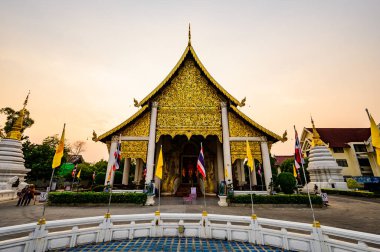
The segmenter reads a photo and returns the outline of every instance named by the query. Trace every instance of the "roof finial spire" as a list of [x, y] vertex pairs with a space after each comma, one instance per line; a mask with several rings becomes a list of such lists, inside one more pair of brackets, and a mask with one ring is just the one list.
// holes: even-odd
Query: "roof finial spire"
[[30, 89], [29, 91], [23, 105], [24, 105], [23, 107], [25, 110], [25, 108], [27, 104], [30, 92]]
[[311, 121], [313, 129], [313, 146], [320, 146], [324, 145], [324, 144], [320, 138], [320, 136], [316, 129], [312, 116], [311, 117]]
[[23, 108], [19, 111], [19, 113], [18, 117], [12, 126], [10, 133], [9, 131], [6, 138], [11, 139], [17, 140], [21, 140], [23, 128], [23, 124], [26, 107], [28, 100], [28, 96], [29, 98], [30, 90], [23, 104]]
[[189, 22], [188, 38], [188, 45], [191, 46], [191, 27]]

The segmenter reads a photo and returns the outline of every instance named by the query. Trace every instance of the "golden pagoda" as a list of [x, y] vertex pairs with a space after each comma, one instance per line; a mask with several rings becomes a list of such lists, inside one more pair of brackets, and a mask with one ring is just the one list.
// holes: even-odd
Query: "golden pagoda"
[[[226, 91], [211, 75], [200, 61], [191, 43], [191, 34], [189, 25], [189, 39], [184, 52], [175, 66], [163, 81], [143, 99], [139, 102], [135, 99], [135, 106], [139, 108], [137, 112], [125, 121], [98, 137], [94, 134], [94, 140], [106, 143], [110, 152], [108, 172], [112, 165], [113, 156], [118, 140], [122, 141], [122, 155], [126, 160], [124, 168], [123, 184], [128, 184], [129, 170], [131, 160], [136, 163], [134, 184], [138, 186], [154, 179], [153, 175], [158, 156], [159, 146], [162, 146], [164, 160], [163, 175], [161, 183], [161, 190], [164, 194], [177, 195], [185, 194], [189, 191], [189, 187], [195, 187], [211, 195], [216, 193], [217, 184], [222, 181], [233, 184], [236, 189], [245, 189], [249, 183], [249, 173], [243, 162], [246, 157], [246, 143], [248, 139], [252, 154], [256, 162], [262, 163], [264, 170], [265, 184], [268, 185], [272, 176], [271, 174], [269, 149], [273, 143], [284, 139], [260, 125], [244, 114], [237, 108], [244, 106], [245, 100], [239, 101]], [[206, 179], [203, 181], [196, 168], [201, 142], [204, 149], [206, 172]], [[256, 173], [252, 174], [253, 183], [257, 185]], [[146, 168], [146, 176], [142, 174]]]

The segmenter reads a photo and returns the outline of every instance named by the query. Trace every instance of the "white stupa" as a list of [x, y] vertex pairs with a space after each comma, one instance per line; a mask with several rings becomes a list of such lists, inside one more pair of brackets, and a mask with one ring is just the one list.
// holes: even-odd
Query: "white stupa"
[[343, 178], [342, 171], [343, 167], [339, 166], [327, 147], [320, 138], [319, 134], [316, 129], [314, 123], [313, 119], [311, 119], [312, 124], [313, 128], [313, 145], [310, 150], [308, 167], [307, 169], [309, 173], [310, 177], [310, 181], [304, 188], [308, 187], [311, 192], [314, 188], [315, 183], [319, 189], [326, 188], [347, 189], [347, 185]]
[[[0, 201], [12, 199], [16, 197], [17, 190], [18, 190], [26, 185], [25, 180], [25, 176], [31, 169], [26, 169], [24, 163], [25, 163], [24, 156], [22, 150], [21, 136], [21, 132], [23, 124], [23, 120], [25, 112], [25, 107], [27, 103], [29, 94], [28, 94], [23, 107], [18, 118], [5, 138], [0, 141]], [[11, 187], [17, 180], [19, 178], [19, 183], [18, 187]]]

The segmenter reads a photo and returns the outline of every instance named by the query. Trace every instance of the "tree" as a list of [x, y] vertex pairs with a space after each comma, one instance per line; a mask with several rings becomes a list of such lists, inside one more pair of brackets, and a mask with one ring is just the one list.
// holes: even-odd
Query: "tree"
[[290, 158], [285, 160], [284, 160], [282, 164], [281, 163], [280, 168], [281, 172], [284, 172], [293, 173], [294, 158]]
[[[289, 158], [291, 159], [286, 159], [280, 166], [281, 172], [286, 172], [294, 174], [293, 173], [294, 158]], [[306, 184], [302, 167], [299, 170], [299, 178], [297, 178], [298, 182], [304, 185]], [[308, 158], [306, 158], [305, 157], [303, 166], [305, 170], [307, 182], [311, 181], [310, 180], [309, 173], [307, 170], [308, 166]]]
[[70, 150], [71, 148], [70, 153], [72, 155], [79, 155], [83, 152], [85, 151], [85, 147], [86, 143], [83, 141], [77, 140], [79, 141], [75, 141], [72, 145], [71, 143]]
[[[3, 129], [5, 133], [6, 134], [10, 132], [12, 128], [13, 125], [19, 117], [20, 115], [20, 111], [16, 111], [10, 107], [0, 108], [0, 114], [2, 114], [6, 115], [6, 120], [5, 125]], [[25, 129], [30, 127], [34, 124], [34, 120], [31, 118], [30, 117], [30, 113], [26, 108], [25, 110], [23, 124], [23, 126], [21, 130], [21, 133], [23, 133]]]
[[296, 180], [293, 175], [293, 173], [283, 172], [279, 174], [278, 178], [278, 182], [280, 186], [282, 191], [286, 194], [290, 194], [294, 193], [294, 189], [296, 185]]
[[[50, 136], [43, 140], [42, 144], [35, 144], [31, 143], [28, 139], [22, 144], [23, 148], [23, 152], [25, 161], [25, 167], [32, 170], [27, 174], [27, 180], [42, 183], [42, 184], [38, 186], [45, 186], [49, 183], [52, 171], [52, 161], [55, 153], [55, 149], [57, 144], [59, 140], [57, 136]], [[68, 149], [65, 145], [64, 154], [62, 159], [62, 163], [66, 162], [68, 153]]]

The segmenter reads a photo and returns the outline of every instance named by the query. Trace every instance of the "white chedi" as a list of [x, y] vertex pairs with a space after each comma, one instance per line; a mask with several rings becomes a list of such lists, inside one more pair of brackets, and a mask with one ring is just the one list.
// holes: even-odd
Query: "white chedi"
[[347, 189], [347, 185], [342, 175], [342, 171], [343, 167], [340, 167], [335, 160], [326, 145], [312, 147], [310, 151], [308, 168], [307, 169], [309, 173], [310, 177], [310, 181], [308, 184], [309, 190], [313, 190], [315, 184], [320, 188], [328, 188]]
[[22, 145], [19, 140], [9, 139], [4, 139], [0, 141], [0, 185], [5, 184], [12, 178], [16, 176], [20, 179], [20, 182], [24, 182], [26, 174], [30, 171], [30, 169], [26, 169], [24, 165], [25, 162], [24, 157], [22, 150]]

